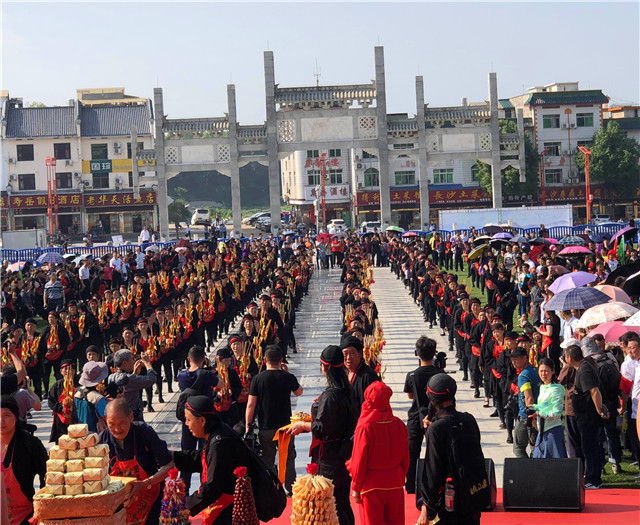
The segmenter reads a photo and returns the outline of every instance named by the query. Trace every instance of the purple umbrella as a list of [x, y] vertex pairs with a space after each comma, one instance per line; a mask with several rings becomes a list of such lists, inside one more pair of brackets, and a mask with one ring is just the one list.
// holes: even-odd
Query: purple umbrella
[[563, 290], [584, 286], [596, 280], [597, 276], [587, 272], [579, 271], [566, 274], [559, 277], [549, 286], [549, 290], [556, 294]]
[[568, 246], [560, 251], [558, 254], [561, 255], [575, 255], [588, 254], [592, 254], [593, 252], [587, 248], [582, 246]]
[[492, 239], [496, 240], [499, 239], [509, 240], [513, 238], [513, 237], [510, 233], [506, 232], [498, 232], [492, 236]]
[[621, 236], [624, 236], [625, 239], [628, 239], [632, 237], [637, 234], [639, 228], [628, 226], [625, 227], [619, 230], [614, 234], [613, 234], [611, 238], [611, 242], [615, 242], [614, 241]]

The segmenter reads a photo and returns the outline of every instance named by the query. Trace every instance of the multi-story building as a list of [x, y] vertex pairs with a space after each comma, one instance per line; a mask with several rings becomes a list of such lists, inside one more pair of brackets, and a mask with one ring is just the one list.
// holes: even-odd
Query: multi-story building
[[[157, 228], [157, 202], [151, 103], [148, 99], [126, 95], [123, 88], [77, 90], [77, 100], [70, 100], [66, 107], [24, 107], [21, 98], [11, 98], [7, 92], [2, 92], [2, 148], [3, 168], [0, 182], [3, 229], [49, 228], [48, 215], [57, 209], [58, 230], [64, 233], [83, 233], [100, 224], [105, 235], [138, 233], [145, 224]], [[136, 151], [132, 151], [132, 136], [136, 137]], [[131, 162], [135, 153], [137, 167]]]

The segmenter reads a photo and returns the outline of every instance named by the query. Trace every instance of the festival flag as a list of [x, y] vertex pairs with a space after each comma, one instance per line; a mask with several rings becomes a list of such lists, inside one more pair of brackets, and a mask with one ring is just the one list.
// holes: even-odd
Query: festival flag
[[619, 243], [617, 238], [616, 241], [617, 247], [616, 249], [617, 259], [621, 265], [625, 264], [625, 245], [624, 241], [620, 242]]

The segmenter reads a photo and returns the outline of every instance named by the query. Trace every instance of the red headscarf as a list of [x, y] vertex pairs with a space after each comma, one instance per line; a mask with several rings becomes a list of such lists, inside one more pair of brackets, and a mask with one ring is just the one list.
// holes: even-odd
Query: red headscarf
[[368, 386], [364, 393], [364, 401], [361, 408], [361, 412], [358, 424], [372, 423], [392, 420], [394, 417], [390, 404], [390, 400], [393, 393], [392, 389], [384, 383], [380, 381], [376, 381]]

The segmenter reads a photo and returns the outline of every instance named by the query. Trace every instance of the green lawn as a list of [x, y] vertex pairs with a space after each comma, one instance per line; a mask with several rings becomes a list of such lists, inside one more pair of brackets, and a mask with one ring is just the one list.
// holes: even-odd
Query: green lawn
[[635, 478], [640, 472], [638, 465], [631, 466], [632, 459], [631, 454], [627, 452], [623, 457], [621, 464], [624, 472], [620, 474], [614, 474], [612, 471], [612, 467], [611, 463], [607, 463], [605, 470], [606, 474], [602, 476], [602, 488], [619, 488], [636, 489], [640, 488], [640, 479]]

